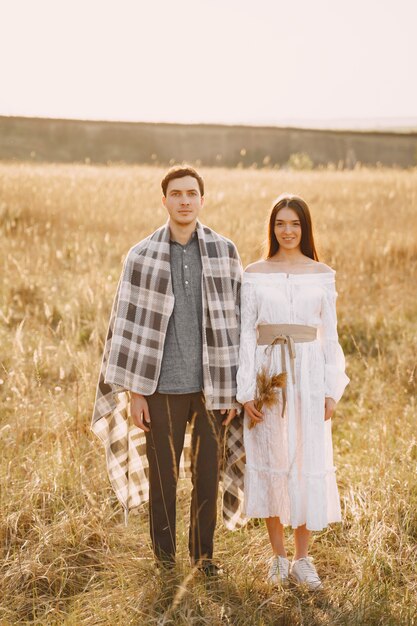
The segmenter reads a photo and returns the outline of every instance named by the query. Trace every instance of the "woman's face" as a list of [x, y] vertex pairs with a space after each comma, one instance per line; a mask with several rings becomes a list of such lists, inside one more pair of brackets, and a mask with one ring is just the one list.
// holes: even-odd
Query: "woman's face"
[[301, 223], [297, 214], [294, 210], [288, 207], [284, 207], [277, 212], [275, 223], [274, 232], [280, 247], [281, 248], [287, 250], [299, 249], [302, 235]]

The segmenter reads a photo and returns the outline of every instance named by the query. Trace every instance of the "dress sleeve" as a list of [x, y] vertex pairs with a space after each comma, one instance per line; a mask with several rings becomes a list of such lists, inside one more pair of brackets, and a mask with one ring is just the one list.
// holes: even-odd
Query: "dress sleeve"
[[257, 341], [256, 325], [257, 317], [257, 309], [254, 285], [249, 282], [244, 281], [241, 290], [241, 329], [240, 338], [239, 361], [237, 376], [237, 393], [236, 400], [242, 404], [255, 399], [256, 383], [255, 356]]
[[342, 396], [345, 388], [349, 382], [349, 379], [345, 373], [345, 358], [338, 339], [336, 308], [336, 302], [337, 294], [334, 280], [331, 280], [325, 287], [325, 294], [323, 298], [321, 315], [322, 323], [319, 334], [323, 349], [325, 364], [325, 397], [332, 397], [337, 403]]

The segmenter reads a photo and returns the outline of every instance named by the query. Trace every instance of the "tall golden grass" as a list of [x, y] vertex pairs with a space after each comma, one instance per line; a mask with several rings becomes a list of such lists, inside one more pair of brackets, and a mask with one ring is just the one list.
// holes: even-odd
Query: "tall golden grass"
[[4, 164], [0, 166], [1, 297], [0, 320], [1, 561], [0, 578], [0, 624], [108, 624], [307, 625], [318, 624], [416, 624], [417, 458], [415, 358], [416, 352], [417, 170], [301, 171], [203, 169], [207, 190], [203, 221], [236, 242], [245, 264], [259, 258], [266, 218], [273, 198], [285, 190], [302, 195], [311, 205], [321, 258], [337, 270], [339, 325], [351, 382], [334, 419], [335, 458], [343, 506], [343, 523], [315, 535], [312, 550], [325, 585], [324, 592], [309, 595], [295, 588], [283, 591], [269, 589], [264, 581], [270, 550], [263, 522], [253, 521], [243, 530], [232, 534], [219, 526], [216, 537], [216, 555], [226, 568], [226, 578], [209, 585], [190, 571], [186, 550], [189, 484], [182, 482], [179, 497], [179, 569], [169, 580], [154, 574], [145, 512], [132, 517], [127, 529], [107, 479], [103, 451], [89, 431], [90, 416], [108, 316], [123, 256], [131, 246], [166, 220], [159, 199], [162, 170], [150, 167], [111, 167]]

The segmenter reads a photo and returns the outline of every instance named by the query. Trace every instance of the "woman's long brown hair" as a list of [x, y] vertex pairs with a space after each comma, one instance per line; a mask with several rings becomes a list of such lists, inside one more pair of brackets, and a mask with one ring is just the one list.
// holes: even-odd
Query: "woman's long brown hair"
[[302, 253], [313, 260], [319, 261], [315, 246], [313, 234], [312, 223], [309, 207], [305, 201], [300, 197], [292, 194], [284, 193], [277, 198], [274, 202], [269, 219], [268, 232], [267, 254], [265, 258], [270, 258], [276, 254], [279, 249], [279, 244], [274, 232], [277, 213], [283, 208], [287, 207], [295, 211], [300, 221], [301, 227], [301, 237], [300, 248]]

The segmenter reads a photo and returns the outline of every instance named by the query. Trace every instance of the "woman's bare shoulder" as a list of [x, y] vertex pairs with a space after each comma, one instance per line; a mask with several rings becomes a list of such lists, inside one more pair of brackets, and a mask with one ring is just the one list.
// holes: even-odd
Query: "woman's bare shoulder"
[[335, 273], [335, 270], [334, 270], [329, 266], [324, 263], [316, 261], [314, 261], [314, 272], [317, 273], [327, 273], [331, 274]]
[[265, 272], [265, 269], [268, 268], [269, 263], [268, 265], [267, 261], [261, 259], [248, 265], [245, 269], [245, 272], [252, 273], [260, 273]]

